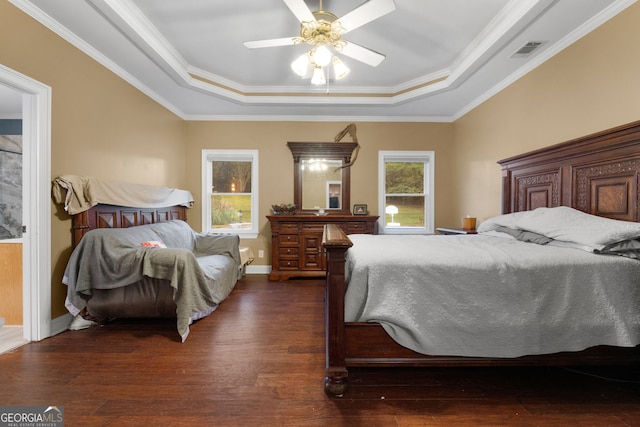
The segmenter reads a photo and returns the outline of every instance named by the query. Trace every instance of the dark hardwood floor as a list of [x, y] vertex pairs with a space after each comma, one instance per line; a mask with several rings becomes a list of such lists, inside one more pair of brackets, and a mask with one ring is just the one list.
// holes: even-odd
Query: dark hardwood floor
[[561, 368], [473, 368], [350, 370], [351, 387], [343, 398], [328, 398], [323, 391], [324, 351], [323, 280], [295, 280], [269, 283], [264, 276], [247, 276], [241, 280], [229, 298], [210, 316], [195, 323], [185, 343], [179, 343], [174, 320], [122, 320], [81, 331], [69, 331], [37, 343], [32, 343], [0, 356], [0, 405], [63, 405], [66, 426], [474, 426], [640, 426], [640, 369], [587, 369], [587, 374]]

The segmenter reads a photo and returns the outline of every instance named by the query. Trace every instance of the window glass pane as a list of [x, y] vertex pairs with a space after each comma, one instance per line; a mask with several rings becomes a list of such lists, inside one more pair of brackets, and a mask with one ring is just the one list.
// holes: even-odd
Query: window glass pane
[[385, 167], [385, 172], [386, 194], [424, 194], [424, 172], [425, 166], [424, 162], [386, 162]]
[[211, 228], [239, 228], [250, 229], [252, 225], [251, 218], [252, 197], [251, 192], [251, 161], [223, 161], [213, 160], [212, 165], [212, 185], [211, 208]]
[[251, 194], [226, 194], [220, 195], [214, 194], [211, 198], [211, 228], [251, 228]]
[[379, 211], [380, 215], [379, 230], [380, 234], [423, 234], [432, 233], [434, 228], [433, 219], [434, 202], [433, 189], [433, 168], [429, 166], [435, 161], [435, 153], [431, 151], [379, 151]]
[[202, 197], [203, 201], [202, 212], [202, 228], [203, 232], [235, 233], [244, 238], [257, 238], [259, 232], [258, 227], [259, 222], [258, 213], [259, 184], [258, 175], [258, 150], [202, 150]]
[[212, 189], [214, 193], [251, 193], [251, 162], [247, 161], [212, 161]]
[[387, 196], [385, 199], [385, 227], [424, 227], [425, 211], [425, 196], [404, 196]]

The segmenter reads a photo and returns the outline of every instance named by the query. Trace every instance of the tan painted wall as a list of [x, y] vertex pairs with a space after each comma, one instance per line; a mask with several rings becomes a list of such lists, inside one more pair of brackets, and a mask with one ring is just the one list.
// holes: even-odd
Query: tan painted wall
[[[197, 230], [201, 230], [201, 149], [259, 149], [260, 201], [260, 237], [256, 240], [243, 240], [241, 245], [251, 247], [255, 256], [261, 248], [265, 252], [265, 259], [256, 259], [252, 265], [270, 265], [271, 231], [265, 216], [271, 213], [271, 204], [293, 202], [293, 158], [286, 144], [287, 141], [330, 142], [349, 123], [301, 122], [188, 122], [187, 141], [187, 185], [197, 200], [196, 205], [189, 211], [189, 223]], [[351, 203], [366, 203], [371, 214], [378, 215], [377, 178], [378, 150], [432, 150], [436, 152], [436, 225], [452, 225], [450, 211], [451, 153], [453, 123], [357, 123], [357, 137], [361, 147], [357, 160], [351, 171]], [[352, 140], [347, 136], [344, 141]]]
[[518, 154], [578, 137], [640, 119], [640, 56], [637, 49], [640, 44], [640, 3], [636, 3], [623, 12], [455, 122], [455, 139], [454, 160], [460, 173], [454, 174], [455, 211], [458, 215], [470, 212], [482, 220], [500, 213], [500, 197], [501, 173], [496, 161]]
[[[0, 63], [52, 87], [52, 178], [64, 174], [88, 175], [100, 178], [176, 187], [185, 187], [184, 122], [130, 85], [9, 3], [2, 0], [0, 4]], [[70, 218], [60, 207], [52, 204], [52, 314], [54, 318], [65, 313], [64, 302], [66, 288], [60, 281], [71, 250]]]

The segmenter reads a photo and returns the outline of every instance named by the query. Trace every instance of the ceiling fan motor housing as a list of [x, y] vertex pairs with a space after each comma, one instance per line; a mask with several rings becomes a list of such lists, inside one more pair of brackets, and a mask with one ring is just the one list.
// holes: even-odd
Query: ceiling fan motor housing
[[312, 13], [316, 19], [315, 21], [306, 21], [301, 23], [300, 37], [296, 38], [296, 43], [306, 43], [315, 46], [322, 44], [330, 45], [340, 51], [345, 44], [341, 39], [344, 30], [337, 21], [339, 19], [332, 13], [320, 10]]

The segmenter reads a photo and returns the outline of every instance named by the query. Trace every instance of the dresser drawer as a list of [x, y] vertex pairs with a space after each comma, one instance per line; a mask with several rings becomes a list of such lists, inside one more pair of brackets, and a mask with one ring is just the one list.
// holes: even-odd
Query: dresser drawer
[[279, 261], [279, 270], [287, 270], [285, 271], [299, 270], [299, 260], [297, 259], [288, 259], [280, 258]]
[[295, 222], [291, 223], [287, 222], [284, 222], [280, 224], [280, 234], [287, 234], [298, 233], [299, 229], [299, 223], [295, 223]]
[[361, 234], [366, 233], [367, 227], [367, 226], [365, 222], [347, 222], [346, 225], [346, 230], [345, 230], [347, 234]]
[[280, 255], [281, 258], [298, 257], [299, 255], [299, 247], [292, 247], [294, 246], [289, 247], [287, 246], [281, 245], [279, 249]]
[[279, 246], [297, 246], [300, 242], [300, 238], [299, 234], [284, 234], [279, 237]]
[[315, 232], [322, 233], [324, 229], [324, 223], [303, 223], [302, 226], [302, 230], [303, 232], [310, 231]]

